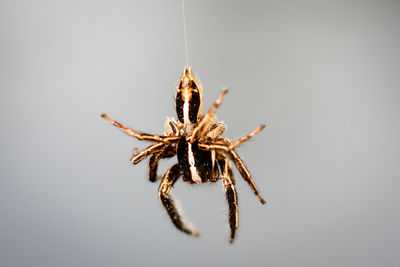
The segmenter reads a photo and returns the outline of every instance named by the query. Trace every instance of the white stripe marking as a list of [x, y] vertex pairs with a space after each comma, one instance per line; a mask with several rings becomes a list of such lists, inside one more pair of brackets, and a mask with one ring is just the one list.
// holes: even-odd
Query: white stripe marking
[[190, 123], [189, 118], [189, 97], [187, 93], [185, 96], [185, 100], [183, 109], [184, 113], [184, 122], [185, 124]]
[[212, 150], [211, 153], [212, 166], [212, 170], [214, 170], [215, 157], [216, 155], [215, 150]]
[[195, 166], [195, 162], [191, 146], [191, 145], [188, 141], [188, 153], [190, 168], [192, 179], [195, 183], [199, 183], [202, 182], [201, 178], [197, 172], [197, 170]]
[[[190, 95], [188, 89], [184, 89], [182, 93], [183, 93], [183, 98], [185, 99], [183, 108], [184, 116], [184, 123], [186, 124], [190, 123], [189, 118], [189, 97]], [[182, 82], [182, 88], [187, 87], [189, 83], [189, 78], [187, 77], [185, 77]]]

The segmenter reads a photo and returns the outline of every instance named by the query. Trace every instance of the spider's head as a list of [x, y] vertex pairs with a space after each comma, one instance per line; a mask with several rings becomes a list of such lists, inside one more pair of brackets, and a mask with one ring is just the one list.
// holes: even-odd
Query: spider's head
[[201, 88], [195, 76], [192, 72], [190, 67], [185, 67], [184, 71], [178, 83], [176, 91], [176, 96], [175, 100], [176, 108], [177, 115], [180, 122], [186, 125], [190, 125], [194, 124], [198, 122], [201, 116], [202, 108], [202, 103]]

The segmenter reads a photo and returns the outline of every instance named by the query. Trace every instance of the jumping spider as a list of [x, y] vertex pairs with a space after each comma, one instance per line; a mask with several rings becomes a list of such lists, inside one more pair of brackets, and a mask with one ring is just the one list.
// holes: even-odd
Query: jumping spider
[[178, 120], [169, 117], [165, 124], [165, 132], [162, 136], [143, 133], [133, 130], [115, 121], [103, 112], [101, 116], [112, 124], [131, 136], [141, 140], [155, 142], [139, 153], [135, 152], [130, 161], [135, 165], [149, 156], [149, 180], [154, 183], [157, 179], [157, 169], [159, 160], [177, 155], [178, 162], [167, 171], [162, 178], [158, 191], [161, 202], [176, 227], [185, 233], [194, 236], [198, 236], [198, 232], [188, 227], [183, 221], [169, 193], [176, 180], [181, 176], [185, 182], [192, 184], [197, 183], [215, 182], [221, 178], [224, 187], [229, 208], [230, 242], [234, 241], [235, 236], [238, 225], [238, 203], [232, 167], [229, 162], [230, 159], [239, 171], [241, 175], [251, 188], [261, 203], [265, 203], [254, 183], [250, 174], [244, 163], [239, 157], [235, 149], [256, 134], [263, 130], [265, 125], [261, 124], [258, 128], [245, 136], [233, 142], [221, 136], [226, 128], [222, 122], [218, 122], [214, 114], [228, 90], [224, 89], [220, 94], [216, 101], [206, 114], [202, 117], [202, 90], [190, 67], [185, 67], [176, 89], [175, 103]]

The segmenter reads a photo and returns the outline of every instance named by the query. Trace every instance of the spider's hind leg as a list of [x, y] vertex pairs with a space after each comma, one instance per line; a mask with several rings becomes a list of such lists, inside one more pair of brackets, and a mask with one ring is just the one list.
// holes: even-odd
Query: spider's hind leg
[[242, 160], [238, 155], [235, 150], [231, 150], [229, 154], [236, 167], [239, 171], [241, 175], [250, 186], [254, 193], [258, 198], [261, 203], [261, 204], [265, 204], [266, 202], [262, 197], [254, 182], [250, 173]]
[[166, 210], [171, 219], [173, 223], [178, 229], [187, 234], [194, 236], [200, 235], [195, 231], [189, 228], [182, 220], [181, 216], [178, 211], [172, 198], [170, 197], [169, 193], [174, 183], [176, 182], [180, 175], [180, 169], [179, 164], [175, 164], [165, 174], [159, 187], [159, 195], [161, 202]]
[[201, 143], [203, 144], [199, 144], [199, 147], [204, 150], [216, 150], [231, 159], [240, 173], [241, 175], [244, 179], [249, 185], [261, 203], [261, 204], [265, 204], [266, 202], [262, 197], [254, 182], [250, 173], [244, 163], [238, 155], [236, 151], [234, 149], [230, 149], [228, 144], [207, 144]]
[[235, 187], [235, 182], [232, 169], [229, 163], [228, 159], [219, 154], [218, 155], [218, 162], [221, 169], [222, 175], [222, 179], [229, 208], [229, 215], [230, 237], [230, 243], [233, 243], [236, 233], [238, 226], [238, 202], [237, 193]]
[[149, 181], [153, 182], [157, 181], [160, 177], [157, 175], [158, 163], [159, 160], [164, 158], [168, 158], [172, 157], [176, 155], [176, 152], [175, 147], [171, 146], [168, 146], [163, 150], [150, 156], [148, 166], [149, 164]]
[[[156, 153], [153, 153], [149, 158], [149, 181], [154, 182], [155, 182], [161, 178], [163, 177], [161, 175], [161, 177], [157, 175], [158, 163], [159, 160], [164, 158], [168, 158], [172, 157], [176, 155], [176, 151], [175, 146], [169, 145], [170, 146], [166, 146], [162, 149]], [[165, 123], [165, 127], [164, 134], [167, 136], [179, 136], [180, 126], [177, 121], [173, 118], [167, 118], [166, 122]]]
[[133, 154], [130, 160], [132, 164], [137, 164], [143, 160], [147, 157], [152, 154], [163, 150], [166, 146], [164, 143], [160, 142], [155, 144], [154, 144], [146, 148], [140, 152], [137, 151], [139, 150], [135, 147], [134, 146], [133, 153]]

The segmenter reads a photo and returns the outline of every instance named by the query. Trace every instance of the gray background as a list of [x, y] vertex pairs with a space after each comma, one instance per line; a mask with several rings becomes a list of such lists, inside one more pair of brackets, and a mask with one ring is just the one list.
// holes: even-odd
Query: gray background
[[[192, 186], [178, 181], [172, 193], [181, 203], [189, 220], [195, 224], [202, 235], [196, 239], [177, 232], [157, 199], [158, 184], [148, 183], [146, 163], [131, 167], [129, 160], [133, 146], [142, 148], [147, 145], [125, 135], [99, 117], [101, 111], [136, 129], [152, 133], [162, 133], [165, 116], [174, 116], [174, 86], [185, 65], [180, 1], [4, 1], [0, 5], [0, 109], [1, 113], [0, 150], [0, 266], [146, 266], [157, 265], [188, 266], [400, 266], [399, 156], [400, 2], [393, 1], [185, 1], [190, 63], [203, 85], [205, 108], [209, 107], [224, 85], [231, 89], [216, 115], [228, 125], [225, 137], [238, 138], [264, 121], [268, 128], [239, 150], [268, 204], [262, 207], [242, 178], [236, 174], [240, 205], [240, 225], [236, 243], [228, 244], [227, 209], [221, 184]], [[161, 170], [165, 171], [176, 159], [162, 162]]]

